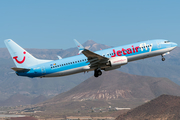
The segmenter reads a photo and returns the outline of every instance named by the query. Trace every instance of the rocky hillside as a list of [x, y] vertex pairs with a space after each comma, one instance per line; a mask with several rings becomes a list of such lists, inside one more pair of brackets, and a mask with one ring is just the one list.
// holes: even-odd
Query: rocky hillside
[[92, 111], [92, 108], [99, 108], [103, 109], [107, 111], [110, 105], [113, 108], [117, 107], [128, 108], [133, 108], [144, 103], [149, 101], [163, 94], [175, 95], [179, 95], [180, 97], [180, 86], [179, 86], [168, 79], [166, 78], [158, 78], [142, 76], [134, 75], [129, 74], [114, 70], [115, 71], [103, 72], [103, 76], [101, 77], [96, 78], [92, 77], [88, 79], [72, 89], [66, 92], [60, 94], [54, 97], [53, 98], [35, 106], [33, 107], [37, 108], [40, 107], [50, 114], [54, 114], [55, 111], [61, 111], [61, 114], [63, 113], [62, 111], [70, 111], [68, 112], [77, 111], [84, 112], [89, 113], [87, 112]]
[[34, 98], [29, 96], [27, 96], [20, 94], [15, 94], [11, 96], [6, 100], [0, 102], [0, 106], [12, 106], [27, 105], [36, 104], [42, 102], [43, 102], [48, 99], [44, 96], [43, 95], [39, 95], [39, 96]]
[[58, 95], [53, 98], [53, 99], [49, 100], [49, 102], [64, 101], [74, 101], [95, 100], [111, 100], [122, 99], [126, 99], [126, 100], [135, 98], [137, 99], [141, 99], [146, 100], [144, 101], [150, 100], [161, 95], [161, 94], [180, 95], [180, 86], [179, 86], [168, 79], [166, 78], [158, 78], [142, 76], [137, 75], [133, 75], [125, 73], [116, 70], [112, 70], [114, 71], [103, 72], [103, 76], [101, 77], [96, 78], [92, 77], [88, 79], [69, 91]]
[[125, 114], [119, 116], [116, 120], [179, 120], [180, 116], [180, 97], [176, 96], [165, 95], [161, 95], [161, 96], [149, 102], [138, 107], [133, 109], [134, 110], [129, 111]]

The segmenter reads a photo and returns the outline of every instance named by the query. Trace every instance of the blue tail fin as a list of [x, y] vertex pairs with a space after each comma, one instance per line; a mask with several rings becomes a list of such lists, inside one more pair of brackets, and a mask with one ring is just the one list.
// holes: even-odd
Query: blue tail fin
[[4, 41], [7, 48], [17, 68], [25, 68], [39, 64], [51, 61], [52, 60], [41, 60], [34, 57], [29, 53], [17, 44], [12, 40], [10, 39], [8, 39]]

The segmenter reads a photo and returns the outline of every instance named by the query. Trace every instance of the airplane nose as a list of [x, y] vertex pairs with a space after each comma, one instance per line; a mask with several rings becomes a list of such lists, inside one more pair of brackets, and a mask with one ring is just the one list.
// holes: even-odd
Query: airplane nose
[[171, 45], [173, 47], [177, 47], [179, 45], [176, 43], [172, 42]]

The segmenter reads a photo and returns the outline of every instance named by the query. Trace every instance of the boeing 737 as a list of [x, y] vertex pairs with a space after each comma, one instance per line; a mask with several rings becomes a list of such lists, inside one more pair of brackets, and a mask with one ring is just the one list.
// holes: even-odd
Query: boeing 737
[[117, 47], [106, 49], [94, 52], [91, 51], [85, 48], [76, 40], [74, 40], [79, 50], [79, 55], [74, 56], [66, 58], [62, 58], [58, 55], [59, 60], [46, 60], [38, 59], [34, 57], [29, 53], [17, 44], [12, 40], [8, 39], [4, 41], [13, 60], [16, 66], [12, 68], [16, 73], [19, 76], [25, 76], [33, 78], [34, 77], [56, 77], [69, 75], [82, 72], [94, 71], [94, 76], [97, 77], [101, 75], [102, 75], [102, 70], [106, 71], [113, 70], [119, 68], [123, 65], [125, 65], [129, 62], [142, 59], [156, 56], [161, 55], [162, 57], [162, 61], [164, 61], [165, 60], [164, 55], [169, 54], [173, 49], [177, 47], [176, 43], [161, 39], [151, 40], [140, 42], [135, 43]]

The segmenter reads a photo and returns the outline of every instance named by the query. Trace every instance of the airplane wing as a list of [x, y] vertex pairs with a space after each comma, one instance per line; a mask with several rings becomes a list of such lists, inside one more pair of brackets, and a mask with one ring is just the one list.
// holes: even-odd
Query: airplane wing
[[97, 67], [101, 65], [102, 64], [106, 63], [109, 59], [109, 58], [102, 56], [93, 52], [89, 50], [84, 48], [78, 41], [74, 39], [75, 42], [80, 52], [82, 52], [88, 59], [87, 63], [88, 62], [90, 62], [90, 67], [94, 67], [97, 66]]

